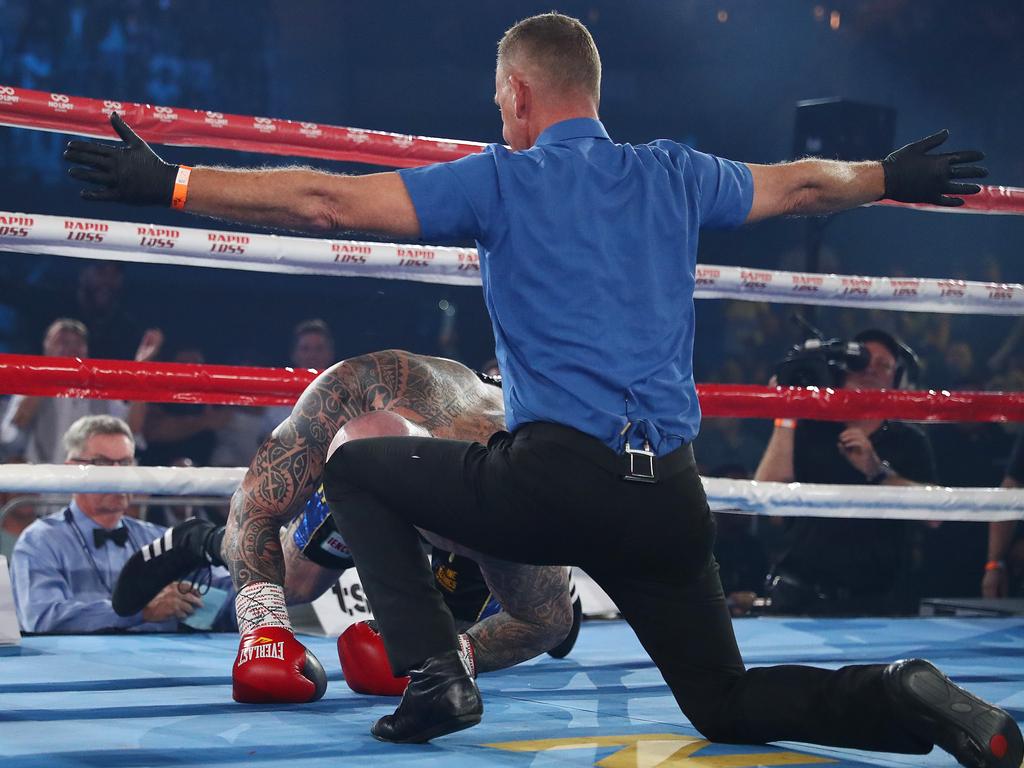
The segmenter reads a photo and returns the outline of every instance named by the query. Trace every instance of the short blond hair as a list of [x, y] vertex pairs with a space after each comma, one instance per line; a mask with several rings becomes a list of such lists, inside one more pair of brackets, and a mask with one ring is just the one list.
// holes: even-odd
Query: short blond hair
[[592, 97], [597, 105], [600, 99], [601, 65], [600, 56], [590, 32], [578, 19], [554, 12], [529, 17], [518, 22], [505, 32], [498, 44], [497, 62], [499, 68], [515, 60], [526, 61], [538, 68], [553, 87], [561, 91], [577, 91]]

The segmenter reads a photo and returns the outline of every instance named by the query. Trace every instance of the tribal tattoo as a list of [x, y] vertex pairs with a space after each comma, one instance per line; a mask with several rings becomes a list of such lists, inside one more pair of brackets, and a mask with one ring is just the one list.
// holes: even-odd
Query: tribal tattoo
[[472, 639], [478, 673], [492, 671], [509, 667], [548, 651], [564, 639], [572, 627], [573, 616], [567, 568], [555, 566], [527, 566], [481, 556], [477, 561], [489, 587], [504, 609], [477, 623], [467, 630]]
[[453, 361], [390, 350], [348, 359], [323, 372], [301, 395], [293, 411], [258, 450], [239, 489], [233, 494], [222, 552], [238, 589], [254, 582], [284, 583], [284, 560], [278, 531], [298, 513], [320, 482], [330, 444], [335, 434], [349, 421], [374, 410], [389, 410], [427, 429], [433, 436], [485, 441], [494, 432], [505, 428], [500, 389], [482, 382], [472, 371]]

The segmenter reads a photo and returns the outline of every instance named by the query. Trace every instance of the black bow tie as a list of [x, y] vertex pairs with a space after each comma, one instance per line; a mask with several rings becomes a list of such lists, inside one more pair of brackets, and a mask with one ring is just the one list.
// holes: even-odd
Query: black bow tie
[[100, 528], [93, 529], [94, 546], [98, 549], [103, 547], [105, 543], [109, 540], [120, 547], [124, 547], [127, 541], [128, 532], [126, 527], [122, 526], [111, 530]]

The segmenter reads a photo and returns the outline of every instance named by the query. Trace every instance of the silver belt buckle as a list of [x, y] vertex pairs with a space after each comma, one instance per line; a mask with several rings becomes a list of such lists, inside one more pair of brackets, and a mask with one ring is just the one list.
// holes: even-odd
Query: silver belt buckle
[[627, 444], [624, 451], [629, 458], [629, 472], [623, 476], [623, 480], [652, 484], [657, 483], [655, 456], [654, 452], [646, 448], [638, 449], [633, 449]]

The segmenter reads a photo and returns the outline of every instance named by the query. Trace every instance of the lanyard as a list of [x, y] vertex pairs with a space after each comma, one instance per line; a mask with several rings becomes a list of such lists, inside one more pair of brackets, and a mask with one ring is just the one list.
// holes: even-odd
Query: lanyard
[[[73, 529], [83, 548], [93, 569], [95, 574], [103, 587], [112, 595], [114, 589], [103, 575], [98, 565], [82, 531], [78, 525], [70, 508], [64, 510], [64, 519]], [[128, 526], [125, 526], [128, 540], [134, 551], [138, 551]]]

